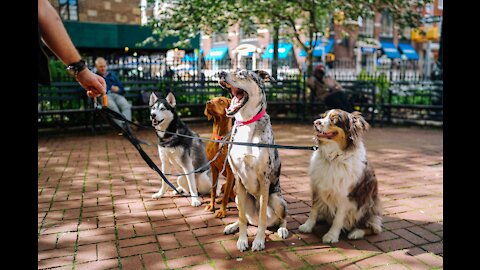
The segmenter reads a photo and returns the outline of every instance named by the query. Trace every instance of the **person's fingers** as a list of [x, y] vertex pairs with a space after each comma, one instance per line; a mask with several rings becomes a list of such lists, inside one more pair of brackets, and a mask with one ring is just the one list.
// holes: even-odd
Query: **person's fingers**
[[87, 95], [92, 98], [97, 97], [102, 95], [100, 93], [99, 95], [96, 91], [92, 90], [87, 90]]
[[91, 85], [89, 85], [91, 90], [96, 92], [97, 94], [101, 94], [100, 95], [105, 93], [105, 88], [107, 88], [103, 86], [100, 81], [95, 79], [94, 81], [93, 79]]
[[[98, 76], [98, 79], [101, 85], [102, 85], [102, 89], [106, 89], [106, 82], [103, 77]], [[105, 91], [104, 92], [105, 94]]]

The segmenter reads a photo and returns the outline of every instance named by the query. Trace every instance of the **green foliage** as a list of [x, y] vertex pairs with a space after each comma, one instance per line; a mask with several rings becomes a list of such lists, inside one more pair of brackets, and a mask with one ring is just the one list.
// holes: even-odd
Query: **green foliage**
[[49, 66], [51, 78], [52, 81], [59, 82], [71, 82], [75, 81], [67, 72], [65, 68], [65, 65], [61, 61], [56, 58], [50, 58], [49, 61]]
[[382, 102], [382, 100], [386, 100], [388, 96], [388, 90], [390, 86], [390, 82], [386, 74], [384, 73], [379, 74], [381, 75], [375, 76], [375, 74], [370, 74], [364, 69], [363, 68], [357, 78], [358, 81], [370, 82], [374, 83], [374, 84], [378, 91], [377, 90], [376, 96], [377, 102]]
[[[173, 46], [181, 46], [189, 43], [192, 38], [200, 32], [209, 35], [216, 33], [226, 33], [231, 25], [239, 24], [244, 32], [248, 34], [256, 31], [258, 25], [272, 29], [275, 26], [285, 26], [286, 31], [281, 33], [285, 39], [290, 39], [307, 52], [307, 76], [311, 76], [313, 70], [312, 65], [313, 44], [326, 32], [334, 13], [343, 12], [345, 20], [356, 20], [360, 16], [364, 17], [373, 15], [376, 11], [383, 12], [389, 12], [398, 26], [402, 29], [407, 26], [412, 28], [420, 25], [421, 14], [420, 12], [427, 3], [432, 3], [434, 0], [380, 0], [376, 1], [370, 0], [321, 0], [301, 1], [267, 0], [252, 1], [246, 0], [178, 0], [174, 1], [164, 0], [160, 2], [158, 18], [149, 18], [148, 25], [153, 28], [154, 35], [144, 42], [155, 42], [170, 36], [177, 36], [181, 40]], [[312, 42], [307, 46], [305, 40], [300, 40], [302, 35]], [[154, 0], [148, 0], [151, 5]]]

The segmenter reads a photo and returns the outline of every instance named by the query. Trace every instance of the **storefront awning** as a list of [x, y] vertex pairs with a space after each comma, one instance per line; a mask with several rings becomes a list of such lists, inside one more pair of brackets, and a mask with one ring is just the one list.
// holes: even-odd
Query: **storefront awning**
[[[315, 45], [313, 53], [314, 58], [315, 57], [320, 57], [322, 56], [321, 41], [319, 40], [313, 45]], [[329, 53], [332, 51], [334, 43], [334, 40], [330, 38], [327, 44], [325, 44], [325, 53]], [[307, 56], [307, 54], [305, 50], [302, 50], [299, 55], [300, 56]], [[306, 41], [306, 46], [309, 46], [309, 41]]]
[[[283, 59], [287, 58], [288, 55], [292, 48], [292, 44], [286, 43], [279, 43], [278, 46], [278, 57], [279, 59]], [[262, 57], [264, 59], [272, 59], [273, 57], [273, 43], [270, 43], [265, 50], [265, 51]]]
[[419, 57], [417, 53], [413, 47], [409, 44], [405, 43], [400, 43], [399, 46], [398, 46], [401, 51], [408, 59], [417, 60], [419, 59]]
[[[184, 58], [182, 58], [182, 61], [187, 62], [196, 62], [198, 60], [198, 56], [194, 54], [190, 55], [191, 54], [186, 54]], [[203, 49], [200, 49], [199, 51], [199, 55], [202, 55], [203, 53]]]
[[[179, 37], [167, 37], [161, 42], [148, 42], [144, 44], [143, 43], [146, 39], [152, 36], [152, 29], [146, 26], [123, 24], [100, 23], [69, 21], [63, 21], [64, 25], [72, 41], [77, 49], [119, 49], [123, 50], [126, 47], [133, 49], [164, 50], [175, 48], [174, 43], [179, 41]], [[180, 47], [177, 49], [186, 49], [190, 50], [200, 47], [200, 39], [198, 34], [196, 37], [191, 40], [191, 46]]]
[[390, 58], [394, 59], [398, 58], [401, 58], [401, 54], [400, 53], [393, 43], [389, 42], [381, 42], [382, 49], [389, 59]]
[[205, 58], [205, 60], [219, 60], [223, 59], [226, 54], [228, 50], [228, 47], [217, 47], [211, 49]]

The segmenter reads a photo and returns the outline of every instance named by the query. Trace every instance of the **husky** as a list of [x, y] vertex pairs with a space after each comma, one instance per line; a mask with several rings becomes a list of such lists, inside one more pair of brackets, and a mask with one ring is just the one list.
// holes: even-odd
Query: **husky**
[[[225, 227], [224, 234], [234, 233], [239, 227], [239, 236], [236, 248], [242, 252], [248, 248], [247, 223], [259, 227], [252, 245], [252, 252], [265, 249], [265, 230], [269, 227], [278, 226], [277, 234], [284, 240], [288, 235], [286, 216], [287, 216], [287, 205], [281, 193], [280, 182], [281, 161], [277, 149], [246, 146], [232, 145], [228, 156], [228, 160], [236, 179], [236, 201], [239, 212], [239, 220]], [[266, 111], [267, 106], [264, 88], [264, 82], [275, 81], [267, 72], [260, 70], [255, 71], [239, 70], [237, 71], [219, 73], [219, 83], [224, 89], [229, 90], [232, 96], [232, 101], [226, 112], [228, 117], [235, 117], [236, 120], [233, 127], [232, 141], [237, 142], [275, 144], [270, 118]]]
[[[170, 92], [165, 99], [159, 99], [153, 92], [150, 96], [149, 102], [150, 110], [150, 118], [152, 125], [156, 130], [156, 134], [158, 138], [158, 149], [161, 162], [161, 170], [166, 174], [170, 173], [172, 165], [178, 167], [182, 173], [188, 173], [208, 163], [208, 159], [206, 155], [205, 145], [201, 140], [183, 137], [166, 133], [164, 131], [191, 136], [198, 137], [198, 134], [189, 129], [180, 119], [175, 111], [176, 101], [175, 96]], [[209, 194], [212, 187], [209, 166], [205, 166], [207, 167], [198, 172], [177, 177], [177, 190], [181, 193], [190, 193], [192, 206], [200, 206], [202, 202], [198, 194]], [[163, 196], [168, 189], [168, 185], [162, 181], [162, 186], [158, 192], [152, 195], [152, 198], [157, 199]]]

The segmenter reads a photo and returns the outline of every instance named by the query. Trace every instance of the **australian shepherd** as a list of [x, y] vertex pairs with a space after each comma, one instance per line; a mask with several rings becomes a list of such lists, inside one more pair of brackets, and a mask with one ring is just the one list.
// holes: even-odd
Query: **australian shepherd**
[[378, 193], [378, 183], [372, 167], [368, 161], [365, 147], [361, 135], [370, 127], [359, 112], [350, 113], [337, 109], [326, 111], [319, 119], [314, 121], [315, 138], [319, 147], [311, 156], [309, 172], [312, 195], [312, 207], [307, 221], [299, 227], [300, 232], [310, 233], [318, 220], [325, 220], [331, 227], [321, 240], [325, 243], [337, 243], [342, 229], [348, 231], [348, 239], [358, 239], [363, 237], [367, 234], [382, 232], [382, 208]]

